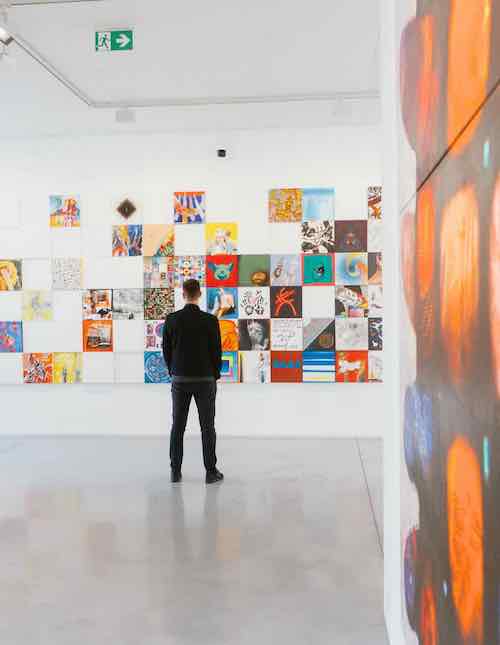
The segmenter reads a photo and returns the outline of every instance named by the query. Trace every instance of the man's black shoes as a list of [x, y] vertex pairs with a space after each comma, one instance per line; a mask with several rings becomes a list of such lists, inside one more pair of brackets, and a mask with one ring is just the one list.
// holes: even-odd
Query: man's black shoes
[[182, 475], [180, 471], [177, 471], [171, 470], [171, 482], [173, 483], [177, 483], [181, 482], [182, 478]]
[[223, 474], [219, 471], [215, 469], [211, 471], [207, 471], [206, 478], [206, 484], [213, 484], [219, 482], [221, 482], [224, 478]]

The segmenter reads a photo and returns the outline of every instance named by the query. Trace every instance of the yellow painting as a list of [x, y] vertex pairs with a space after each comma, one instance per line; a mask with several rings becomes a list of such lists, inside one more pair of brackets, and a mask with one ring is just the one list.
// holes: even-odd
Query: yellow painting
[[53, 357], [53, 382], [57, 384], [67, 384], [82, 383], [82, 354], [77, 352], [63, 353], [54, 353]]
[[7, 291], [20, 290], [22, 287], [22, 266], [20, 260], [0, 260], [0, 291]]
[[52, 296], [50, 291], [27, 290], [23, 292], [23, 321], [53, 321]]
[[278, 223], [301, 222], [303, 213], [302, 204], [302, 190], [295, 188], [288, 188], [284, 189], [274, 189], [269, 192], [269, 222]]
[[238, 254], [238, 223], [212, 223], [206, 225], [205, 230], [206, 239], [207, 255]]
[[153, 257], [174, 256], [174, 225], [152, 224], [146, 224], [143, 230], [143, 254], [148, 257]]

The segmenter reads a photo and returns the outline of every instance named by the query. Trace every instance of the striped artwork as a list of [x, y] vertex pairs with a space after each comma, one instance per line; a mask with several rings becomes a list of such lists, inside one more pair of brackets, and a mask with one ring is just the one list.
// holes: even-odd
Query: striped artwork
[[307, 351], [303, 353], [303, 383], [314, 383], [335, 382], [335, 352], [331, 351]]

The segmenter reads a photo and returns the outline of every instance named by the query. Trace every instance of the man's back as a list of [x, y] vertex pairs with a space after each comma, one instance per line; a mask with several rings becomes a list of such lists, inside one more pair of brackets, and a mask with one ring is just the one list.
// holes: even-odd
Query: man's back
[[163, 337], [163, 351], [166, 363], [172, 377], [195, 379], [220, 378], [221, 362], [221, 342], [218, 321], [216, 317], [200, 310], [198, 306], [193, 304], [187, 304], [184, 308], [168, 316], [166, 320]]

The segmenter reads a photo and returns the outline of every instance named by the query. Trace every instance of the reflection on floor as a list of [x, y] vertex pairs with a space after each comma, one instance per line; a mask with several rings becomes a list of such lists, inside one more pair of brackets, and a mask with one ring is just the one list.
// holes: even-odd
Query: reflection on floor
[[200, 442], [197, 436], [187, 442], [183, 484], [170, 486], [166, 439], [25, 439], [0, 441], [0, 464], [3, 484], [0, 490], [0, 545], [2, 564], [0, 643], [23, 645], [261, 645], [284, 643], [288, 645], [385, 645], [387, 641], [383, 620], [383, 564], [380, 550], [382, 447], [379, 441], [329, 440], [219, 440], [219, 458], [227, 480], [220, 486], [206, 487], [202, 480]]

